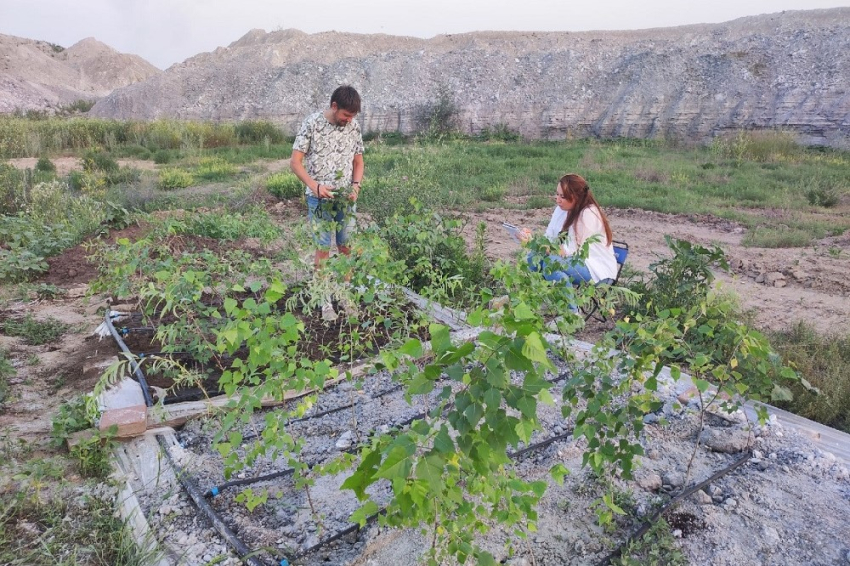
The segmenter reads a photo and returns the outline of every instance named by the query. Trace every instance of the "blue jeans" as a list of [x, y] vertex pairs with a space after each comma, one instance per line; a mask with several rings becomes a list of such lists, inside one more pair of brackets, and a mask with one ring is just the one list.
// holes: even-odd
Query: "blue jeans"
[[568, 257], [564, 258], [556, 254], [552, 254], [547, 257], [535, 256], [535, 253], [529, 253], [527, 257], [528, 264], [530, 269], [535, 272], [542, 272], [545, 280], [555, 282], [566, 281], [573, 285], [578, 285], [585, 282], [592, 282], [592, 277], [589, 271], [583, 262]]
[[349, 238], [351, 220], [350, 215], [356, 211], [356, 204], [348, 202], [343, 202], [333, 199], [320, 199], [312, 195], [306, 195], [306, 199], [308, 211], [308, 221], [314, 242], [320, 247], [327, 248], [331, 247], [331, 231], [335, 232], [336, 246], [345, 246]]

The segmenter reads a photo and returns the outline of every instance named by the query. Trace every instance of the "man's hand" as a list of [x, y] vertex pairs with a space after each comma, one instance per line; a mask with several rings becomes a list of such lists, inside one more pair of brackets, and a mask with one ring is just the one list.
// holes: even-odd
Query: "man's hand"
[[349, 194], [349, 198], [352, 202], [356, 202], [359, 195], [360, 189], [360, 182], [354, 182], [351, 186], [351, 190]]
[[322, 184], [317, 184], [317, 197], [321, 199], [331, 199], [335, 196], [330, 186]]

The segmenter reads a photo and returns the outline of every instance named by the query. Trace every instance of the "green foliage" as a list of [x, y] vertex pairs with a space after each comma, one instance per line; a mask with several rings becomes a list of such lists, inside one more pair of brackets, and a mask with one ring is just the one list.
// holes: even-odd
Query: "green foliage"
[[238, 171], [235, 166], [221, 158], [217, 157], [206, 157], [201, 159], [192, 174], [194, 178], [209, 181], [219, 181], [235, 175]]
[[16, 370], [12, 364], [8, 357], [8, 353], [5, 349], [0, 349], [0, 407], [5, 402], [8, 396], [10, 385], [8, 380], [16, 375]]
[[642, 296], [637, 312], [647, 313], [654, 309], [658, 311], [674, 308], [686, 310], [706, 299], [714, 281], [714, 276], [710, 268], [716, 266], [728, 272], [729, 267], [724, 252], [718, 247], [709, 248], [683, 240], [665, 236], [665, 240], [674, 256], [660, 259], [648, 266], [652, 276], [648, 281], [640, 280], [633, 283], [630, 288]]
[[161, 190], [170, 190], [188, 187], [195, 183], [195, 179], [191, 173], [180, 169], [173, 168], [171, 169], [164, 169], [159, 172], [159, 178], [158, 185]]
[[834, 182], [830, 179], [815, 178], [809, 180], [805, 188], [805, 194], [809, 204], [826, 208], [831, 208], [839, 204], [842, 194], [848, 193], [846, 184], [842, 186]]
[[778, 406], [831, 427], [850, 433], [850, 336], [837, 334], [819, 335], [812, 327], [801, 322], [784, 331], [770, 333], [769, 337], [778, 354], [782, 357], [783, 362], [796, 368], [802, 376], [801, 382], [790, 387], [794, 396], [793, 400], [780, 402]]
[[268, 121], [244, 121], [235, 124], [235, 132], [238, 143], [245, 144], [267, 143], [278, 144], [285, 142], [287, 138], [283, 134], [281, 128]]
[[59, 107], [56, 112], [56, 116], [65, 117], [83, 114], [87, 113], [95, 104], [96, 100], [91, 100], [79, 99], [69, 104], [65, 105]]
[[46, 157], [41, 156], [36, 164], [35, 169], [37, 171], [48, 173], [56, 173], [56, 165]]
[[153, 157], [154, 163], [159, 164], [168, 164], [172, 162], [174, 158], [174, 152], [166, 149], [161, 149], [154, 152]]
[[10, 336], [22, 337], [28, 345], [40, 345], [52, 342], [56, 340], [64, 334], [68, 329], [67, 325], [49, 317], [44, 320], [35, 320], [29, 313], [24, 319], [20, 320], [7, 319], [0, 323], [0, 329], [5, 335]]
[[280, 172], [270, 175], [265, 182], [265, 188], [274, 196], [281, 199], [285, 199], [301, 197], [304, 193], [304, 185], [292, 172]]
[[638, 540], [630, 542], [620, 557], [612, 561], [613, 566], [687, 566], [689, 562], [680, 549], [671, 533], [671, 528], [665, 519], [661, 518]]
[[393, 258], [404, 262], [407, 267], [410, 288], [435, 299], [461, 304], [468, 300], [487, 280], [487, 265], [483, 255], [483, 240], [479, 243], [477, 256], [472, 257], [468, 254], [466, 244], [460, 232], [462, 225], [461, 221], [444, 217], [438, 213], [427, 211], [418, 201], [412, 200], [409, 214], [398, 214], [386, 220], [379, 229], [381, 237], [386, 241]]
[[507, 142], [518, 142], [522, 140], [522, 136], [517, 132], [511, 130], [507, 124], [503, 123], [499, 123], [491, 127], [487, 126], [476, 136], [479, 140], [492, 142], [494, 141]]
[[107, 173], [117, 172], [119, 168], [118, 164], [115, 160], [109, 153], [97, 150], [91, 150], [84, 153], [82, 160], [83, 171], [90, 173], [100, 172]]
[[451, 90], [446, 84], [439, 84], [433, 101], [419, 106], [416, 111], [416, 122], [420, 133], [429, 138], [440, 138], [456, 132], [458, 125], [458, 109]]

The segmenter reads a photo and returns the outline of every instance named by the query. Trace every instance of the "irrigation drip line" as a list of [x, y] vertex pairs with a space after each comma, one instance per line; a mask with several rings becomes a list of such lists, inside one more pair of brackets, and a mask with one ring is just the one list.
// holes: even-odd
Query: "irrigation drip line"
[[139, 365], [133, 357], [133, 355], [115, 328], [111, 319], [110, 313], [108, 311], [105, 317], [105, 323], [108, 329], [121, 350], [128, 355], [129, 361], [133, 368], [133, 371], [141, 387], [146, 406], [151, 407], [154, 405], [146, 379]]
[[675, 507], [680, 502], [691, 495], [735, 470], [752, 457], [752, 450], [748, 450], [743, 456], [725, 468], [721, 469], [705, 480], [683, 491], [674, 497], [666, 504], [654, 512], [643, 524], [638, 530], [631, 535], [613, 551], [600, 562], [599, 561], [598, 566], [606, 566], [614, 559], [618, 557], [622, 554], [623, 550], [631, 541], [636, 540], [643, 536], [663, 514]]
[[522, 449], [507, 454], [511, 459], [515, 459], [527, 453], [535, 451], [550, 445], [555, 442], [568, 438], [574, 433], [572, 429], [561, 434], [554, 436], [542, 441], [528, 446]]
[[[165, 439], [163, 435], [157, 433], [156, 437], [167, 459], [174, 470], [181, 485], [214, 528], [249, 566], [266, 566], [266, 564], [255, 556], [256, 552], [249, 549], [223, 521], [206, 501], [202, 493], [197, 487], [189, 474], [182, 469], [172, 458]], [[132, 358], [132, 354], [113, 326], [109, 312], [105, 317], [107, 327], [121, 350], [127, 353], [141, 387], [146, 404], [150, 408], [153, 404], [145, 377], [138, 363]]]
[[184, 489], [190, 496], [195, 504], [202, 512], [207, 519], [228, 543], [249, 566], [267, 566], [265, 562], [256, 557], [256, 552], [249, 549], [245, 544], [223, 521], [204, 498], [204, 494], [197, 487], [189, 474], [184, 471], [172, 458], [165, 439], [162, 435], [158, 434], [157, 439], [170, 464], [175, 471], [177, 477]]

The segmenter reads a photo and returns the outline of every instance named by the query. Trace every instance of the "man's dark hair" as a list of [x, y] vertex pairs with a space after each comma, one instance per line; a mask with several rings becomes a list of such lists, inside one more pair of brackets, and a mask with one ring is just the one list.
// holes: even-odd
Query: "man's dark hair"
[[360, 96], [354, 88], [348, 85], [344, 85], [336, 88], [331, 97], [331, 104], [336, 103], [338, 108], [353, 113], [359, 113], [361, 108], [361, 101]]

